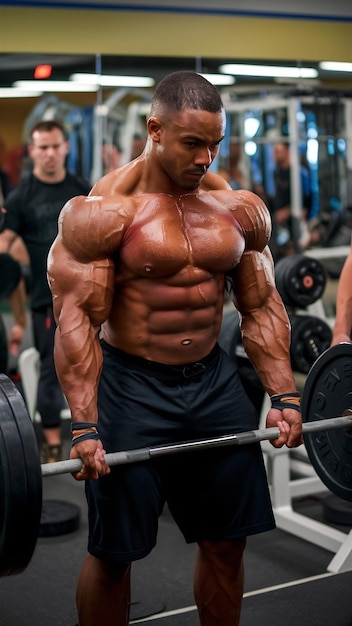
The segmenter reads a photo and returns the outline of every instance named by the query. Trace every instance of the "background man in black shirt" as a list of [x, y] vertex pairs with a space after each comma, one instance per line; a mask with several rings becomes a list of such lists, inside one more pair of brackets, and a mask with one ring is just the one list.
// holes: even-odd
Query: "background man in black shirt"
[[[17, 258], [21, 257], [20, 249], [23, 248], [23, 259], [28, 252], [30, 263], [30, 304], [34, 344], [40, 355], [40, 372], [38, 386], [37, 409], [41, 416], [44, 440], [42, 462], [51, 462], [61, 459], [62, 455], [60, 414], [64, 404], [64, 399], [56, 374], [53, 358], [54, 335], [56, 326], [53, 318], [51, 293], [48, 286], [46, 270], [48, 252], [57, 234], [59, 213], [66, 202], [74, 196], [88, 194], [91, 186], [88, 182], [67, 172], [65, 162], [69, 147], [63, 125], [55, 120], [37, 121], [30, 134], [29, 155], [33, 163], [33, 171], [7, 197], [5, 203], [4, 230], [0, 235], [0, 252], [12, 252], [15, 246]], [[19, 305], [20, 298], [16, 298], [17, 306], [13, 308], [14, 324], [9, 337], [10, 349], [13, 354], [18, 353], [26, 326], [25, 300]]]

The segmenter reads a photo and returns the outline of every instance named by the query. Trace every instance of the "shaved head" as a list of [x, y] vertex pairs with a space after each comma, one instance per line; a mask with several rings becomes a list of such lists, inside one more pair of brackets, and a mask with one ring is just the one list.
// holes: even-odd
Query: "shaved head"
[[158, 85], [155, 91], [151, 107], [151, 116], [159, 115], [165, 112], [179, 112], [188, 109], [202, 110], [214, 113], [219, 112], [223, 110], [223, 105], [220, 94], [216, 88], [208, 81], [198, 73], [189, 71], [181, 71], [168, 74]]

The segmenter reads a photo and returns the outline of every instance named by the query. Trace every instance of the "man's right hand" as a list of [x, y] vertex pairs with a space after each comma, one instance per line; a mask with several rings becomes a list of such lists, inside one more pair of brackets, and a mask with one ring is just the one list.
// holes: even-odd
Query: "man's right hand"
[[105, 456], [106, 452], [103, 448], [102, 442], [99, 440], [87, 440], [83, 442], [75, 445], [71, 448], [70, 458], [73, 459], [82, 458], [82, 468], [80, 471], [72, 473], [73, 477], [78, 481], [87, 480], [95, 480], [102, 476], [109, 474], [111, 470], [105, 461]]

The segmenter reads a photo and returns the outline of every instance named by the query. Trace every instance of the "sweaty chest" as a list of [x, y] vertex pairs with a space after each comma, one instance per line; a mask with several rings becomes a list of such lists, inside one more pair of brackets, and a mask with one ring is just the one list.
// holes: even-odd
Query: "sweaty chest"
[[146, 205], [138, 212], [125, 234], [120, 254], [122, 262], [134, 272], [141, 275], [158, 276], [174, 274], [186, 267], [199, 268], [211, 273], [226, 272], [237, 264], [243, 252], [244, 246], [243, 238], [231, 213], [214, 202], [204, 202], [191, 195], [184, 200], [176, 201], [167, 196]]

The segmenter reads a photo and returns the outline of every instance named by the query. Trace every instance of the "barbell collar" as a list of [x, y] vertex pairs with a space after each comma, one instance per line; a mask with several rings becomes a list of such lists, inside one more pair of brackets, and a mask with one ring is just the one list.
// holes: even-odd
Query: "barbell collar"
[[[108, 466], [121, 465], [151, 460], [152, 458], [202, 449], [206, 449], [234, 445], [243, 445], [260, 442], [266, 440], [273, 440], [279, 438], [280, 434], [279, 428], [274, 427], [248, 431], [211, 438], [183, 442], [142, 448], [137, 449], [106, 454], [105, 459]], [[335, 429], [352, 428], [352, 415], [346, 415], [323, 420], [319, 420], [308, 422], [302, 424], [302, 431], [304, 435], [310, 433]], [[42, 477], [79, 472], [82, 467], [82, 463], [80, 459], [70, 459], [63, 461], [41, 465]]]

